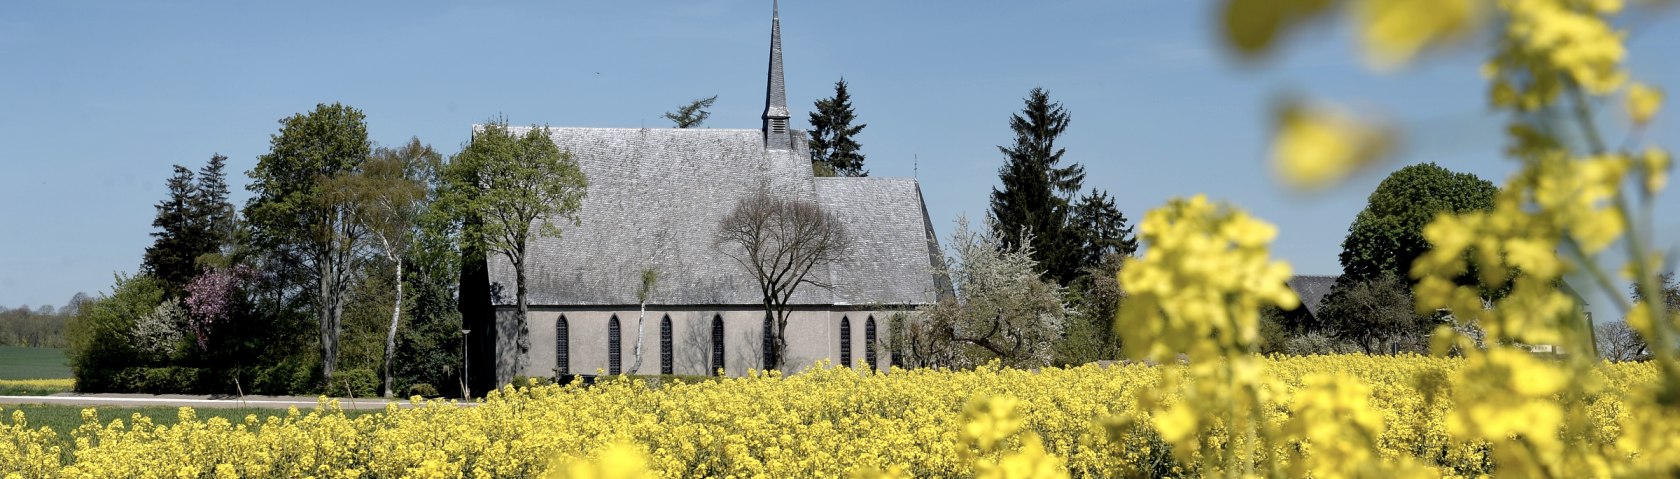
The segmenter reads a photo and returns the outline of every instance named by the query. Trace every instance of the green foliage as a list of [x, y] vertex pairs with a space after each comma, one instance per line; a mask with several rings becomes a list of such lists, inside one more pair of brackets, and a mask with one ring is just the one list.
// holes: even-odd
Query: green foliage
[[154, 242], [144, 253], [141, 271], [163, 281], [173, 297], [181, 295], [187, 283], [200, 274], [207, 256], [219, 255], [232, 240], [235, 223], [224, 171], [227, 157], [216, 154], [200, 170], [196, 179], [192, 170], [180, 165], [173, 165], [174, 175], [166, 182], [170, 194], [155, 206], [157, 213], [152, 226], [158, 230], [153, 232]]
[[198, 172], [195, 193], [191, 204], [193, 213], [205, 237], [202, 247], [206, 251], [196, 258], [196, 266], [201, 269], [207, 266], [230, 266], [225, 257], [218, 258], [231, 250], [239, 227], [237, 213], [229, 198], [230, 194], [225, 171], [227, 157], [216, 153]]
[[1118, 310], [1123, 304], [1125, 296], [1119, 285], [1117, 276], [1125, 255], [1107, 254], [1093, 266], [1085, 268], [1085, 274], [1070, 284], [1067, 291], [1072, 312], [1068, 318], [1062, 342], [1057, 346], [1054, 364], [1061, 366], [1074, 366], [1101, 360], [1113, 360], [1123, 358], [1120, 335], [1114, 330], [1114, 321]]
[[1089, 267], [1099, 265], [1112, 255], [1123, 257], [1132, 255], [1137, 249], [1137, 242], [1125, 217], [1105, 191], [1099, 190], [1092, 190], [1080, 199], [1073, 207], [1070, 227], [1078, 239], [1079, 245], [1079, 264]]
[[1259, 324], [1260, 348], [1260, 354], [1266, 354], [1283, 353], [1289, 340], [1294, 337], [1286, 323], [1284, 311], [1274, 306], [1268, 305], [1262, 308]]
[[34, 310], [26, 306], [21, 306], [15, 309], [0, 307], [0, 347], [11, 345], [38, 348], [62, 348], [67, 345], [66, 332], [66, 323], [76, 315], [80, 304], [89, 299], [85, 293], [77, 293], [65, 307], [56, 308], [46, 305]]
[[405, 397], [410, 397], [419, 396], [429, 398], [439, 397], [440, 395], [437, 389], [430, 384], [424, 383], [413, 383], [406, 390]]
[[1403, 167], [1386, 178], [1370, 196], [1367, 207], [1356, 216], [1342, 245], [1340, 259], [1344, 275], [1359, 280], [1376, 278], [1385, 273], [1401, 278], [1409, 278], [1412, 262], [1430, 248], [1422, 233], [1422, 228], [1438, 214], [1491, 210], [1497, 189], [1494, 184], [1468, 173], [1456, 173], [1431, 163]]
[[83, 304], [78, 315], [69, 322], [69, 346], [67, 351], [78, 391], [88, 392], [107, 391], [118, 384], [113, 374], [120, 369], [130, 367], [141, 361], [140, 353], [134, 347], [130, 335], [138, 318], [151, 312], [164, 301], [166, 292], [163, 282], [149, 275], [127, 276], [116, 274], [111, 293]]
[[860, 151], [861, 146], [854, 137], [868, 125], [864, 124], [852, 125], [856, 116], [847, 91], [847, 84], [843, 78], [836, 82], [834, 96], [816, 101], [814, 110], [808, 114], [812, 128], [808, 142], [815, 176], [844, 176], [857, 177], [868, 176], [868, 171], [863, 168], [865, 157]]
[[[522, 362], [530, 348], [525, 271], [526, 250], [532, 235], [558, 237], [562, 234], [555, 221], [578, 222], [576, 214], [586, 193], [587, 179], [570, 154], [559, 150], [550, 138], [548, 127], [533, 127], [517, 138], [509, 131], [505, 119], [492, 121], [475, 135], [463, 151], [456, 155], [443, 172], [446, 185], [438, 202], [462, 224], [465, 240], [483, 246], [487, 252], [499, 253], [508, 259], [515, 268], [518, 333], [516, 343], [519, 353], [516, 362]], [[524, 364], [516, 364], [516, 371]]]
[[240, 387], [245, 394], [276, 395], [294, 395], [314, 393], [321, 390], [322, 384], [317, 358], [301, 355], [296, 355], [253, 368], [242, 373]]
[[197, 273], [195, 265], [196, 258], [203, 253], [202, 246], [206, 241], [206, 234], [192, 209], [195, 195], [192, 170], [180, 165], [174, 165], [174, 174], [167, 182], [169, 196], [156, 205], [157, 215], [152, 224], [158, 231], [153, 232], [154, 244], [146, 249], [141, 271], [162, 281], [174, 294], [178, 294]]
[[506, 255], [516, 264], [523, 264], [525, 250], [533, 232], [540, 236], [559, 237], [561, 232], [555, 221], [577, 222], [576, 213], [585, 195], [588, 181], [570, 153], [560, 151], [549, 137], [549, 129], [534, 127], [516, 138], [503, 119], [485, 125], [443, 171], [449, 184], [443, 200], [460, 218], [472, 213], [483, 218], [482, 224], [469, 227], [462, 234], [481, 239], [489, 250]]
[[347, 297], [343, 314], [343, 335], [341, 339], [339, 362], [340, 370], [357, 368], [373, 370], [379, 369], [383, 356], [384, 341], [391, 316], [392, 291], [396, 288], [392, 277], [394, 267], [391, 262], [380, 260], [366, 263], [361, 275]]
[[347, 368], [338, 372], [321, 393], [326, 395], [338, 397], [355, 397], [359, 398], [374, 397], [379, 396], [380, 381], [379, 376], [373, 369], [363, 368]]
[[1382, 271], [1377, 277], [1369, 279], [1357, 279], [1345, 275], [1339, 278], [1319, 309], [1319, 320], [1324, 332], [1330, 337], [1358, 345], [1366, 353], [1385, 353], [1384, 345], [1399, 344], [1402, 351], [1427, 352], [1427, 339], [1435, 324], [1431, 317], [1416, 314], [1408, 285], [1396, 275]]
[[1012, 115], [1010, 126], [1016, 136], [1013, 146], [998, 148], [1006, 156], [1006, 163], [999, 171], [1001, 189], [992, 189], [990, 215], [1003, 239], [1003, 245], [1013, 249], [1021, 249], [1021, 238], [1031, 238], [1030, 250], [1033, 258], [1044, 271], [1045, 276], [1065, 285], [1079, 276], [1080, 239], [1069, 226], [1071, 196], [1081, 189], [1085, 173], [1081, 165], [1058, 166], [1066, 150], [1055, 146], [1055, 141], [1068, 127], [1070, 116], [1060, 104], [1049, 100], [1047, 91], [1035, 87], [1024, 101], [1025, 106], [1019, 114]]
[[[245, 217], [250, 226], [250, 239], [265, 257], [263, 267], [275, 269], [274, 285], [280, 292], [307, 295], [318, 327], [324, 377], [330, 378], [337, 366], [342, 319], [341, 314], [362, 256], [357, 246], [364, 232], [360, 224], [349, 220], [355, 206], [334, 189], [334, 178], [356, 171], [371, 154], [364, 113], [349, 106], [318, 104], [314, 111], [282, 120], [280, 132], [272, 137], [270, 152], [259, 157], [258, 166], [248, 173], [252, 180], [248, 188], [254, 194], [245, 207]], [[285, 301], [276, 301], [275, 305], [290, 305]]]
[[[462, 318], [456, 303], [460, 266], [459, 255], [441, 253], [452, 248], [445, 235], [435, 236], [424, 235], [411, 256], [413, 265], [407, 279], [409, 285], [405, 307], [407, 325], [399, 331], [392, 371], [398, 390], [406, 389], [405, 385], [418, 383], [435, 384], [443, 395], [459, 396], [462, 363], [461, 352]], [[428, 254], [434, 241], [441, 244], [435, 246], [439, 254]]]
[[366, 230], [372, 238], [378, 250], [387, 260], [394, 261], [404, 256], [419, 228], [421, 215], [427, 210], [428, 186], [442, 166], [442, 155], [413, 137], [409, 142], [399, 148], [379, 148], [353, 172], [331, 178], [328, 187], [343, 204], [349, 205], [352, 220]]
[[675, 128], [689, 128], [701, 126], [710, 113], [706, 109], [711, 107], [717, 99], [717, 95], [706, 98], [697, 99], [682, 107], [675, 112], [667, 112], [663, 114], [664, 118], [673, 121]]

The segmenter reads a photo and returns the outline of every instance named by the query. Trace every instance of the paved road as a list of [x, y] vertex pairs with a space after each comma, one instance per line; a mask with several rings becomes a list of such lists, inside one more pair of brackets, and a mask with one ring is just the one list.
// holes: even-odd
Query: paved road
[[[319, 403], [317, 397], [268, 396], [247, 396], [243, 398], [216, 396], [121, 394], [84, 394], [62, 393], [48, 396], [0, 396], [0, 404], [47, 404], [81, 406], [106, 406], [129, 407], [157, 406], [176, 407], [187, 406], [197, 408], [262, 408], [285, 409], [293, 406], [306, 410], [313, 408]], [[337, 398], [342, 409], [382, 409], [389, 403], [396, 403], [400, 407], [413, 407], [408, 400], [387, 400], [380, 398]], [[457, 403], [461, 405], [471, 406], [476, 403]]]

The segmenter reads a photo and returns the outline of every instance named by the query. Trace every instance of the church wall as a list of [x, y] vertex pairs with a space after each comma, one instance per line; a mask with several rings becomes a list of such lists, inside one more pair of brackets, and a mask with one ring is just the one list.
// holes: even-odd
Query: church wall
[[[638, 374], [653, 375], [661, 373], [661, 320], [667, 314], [672, 318], [673, 373], [681, 375], [709, 375], [712, 346], [712, 318], [721, 317], [724, 324], [725, 373], [731, 376], [745, 375], [749, 369], [760, 369], [762, 365], [764, 313], [759, 309], [650, 309], [645, 316], [643, 362]], [[615, 314], [620, 321], [622, 371], [628, 372], [634, 364], [634, 350], [637, 334], [638, 310], [546, 310], [533, 307], [529, 321], [530, 354], [520, 375], [536, 377], [554, 377], [558, 372], [557, 324], [563, 315], [567, 323], [569, 374], [591, 375], [608, 372], [609, 349], [608, 340], [609, 322]], [[788, 329], [789, 351], [789, 369], [796, 373], [822, 358], [837, 366], [840, 350], [839, 342], [841, 318], [849, 318], [853, 367], [862, 371], [867, 349], [866, 326], [869, 317], [875, 317], [877, 331], [876, 368], [884, 369], [890, 364], [888, 311], [848, 311], [805, 310], [791, 312]], [[516, 373], [511, 366], [517, 350], [512, 308], [499, 308], [498, 356], [506, 367], [498, 368], [498, 383], [506, 384]]]

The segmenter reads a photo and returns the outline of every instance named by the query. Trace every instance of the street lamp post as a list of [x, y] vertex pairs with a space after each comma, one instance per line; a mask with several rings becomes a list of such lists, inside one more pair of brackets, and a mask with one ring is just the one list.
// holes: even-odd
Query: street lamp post
[[463, 399], [471, 400], [469, 381], [470, 363], [470, 358], [468, 352], [468, 340], [471, 329], [462, 329], [461, 332], [463, 339], [462, 345], [463, 357], [462, 384]]

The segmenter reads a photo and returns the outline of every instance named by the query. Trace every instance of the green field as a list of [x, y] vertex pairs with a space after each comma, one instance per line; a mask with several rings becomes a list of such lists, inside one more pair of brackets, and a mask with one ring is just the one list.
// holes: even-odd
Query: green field
[[39, 379], [70, 378], [72, 375], [63, 349], [55, 348], [36, 348], [12, 346], [0, 346], [0, 379]]

